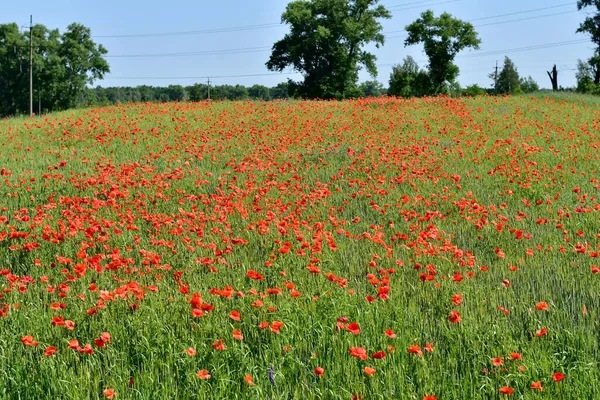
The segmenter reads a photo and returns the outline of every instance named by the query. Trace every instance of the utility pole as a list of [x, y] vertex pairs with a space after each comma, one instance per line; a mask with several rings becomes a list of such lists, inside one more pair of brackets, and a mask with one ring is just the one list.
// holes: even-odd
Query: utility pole
[[210, 100], [210, 77], [208, 77], [207, 85], [208, 91], [208, 100]]
[[30, 88], [29, 87], [30, 95], [30, 116], [33, 116], [33, 44], [32, 37], [33, 39], [33, 34], [32, 15], [30, 15], [30, 66], [29, 70], [30, 74], [29, 78]]
[[[42, 115], [41, 110], [41, 86], [39, 81], [42, 79], [38, 79], [38, 103], [39, 101], [38, 108], [38, 115], [40, 116]], [[39, 70], [39, 75], [37, 76], [41, 77], [42, 69], [41, 67]]]
[[494, 91], [496, 95], [497, 93], [497, 87], [498, 71], [498, 62], [496, 59], [495, 75], [494, 80], [495, 78], [495, 82]]

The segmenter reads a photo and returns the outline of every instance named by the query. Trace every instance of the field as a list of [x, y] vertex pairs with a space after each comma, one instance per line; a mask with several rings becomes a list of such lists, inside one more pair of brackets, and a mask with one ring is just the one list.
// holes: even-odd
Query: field
[[600, 316], [600, 160], [600, 110], [590, 97], [537, 97], [432, 98], [419, 100], [379, 99], [338, 102], [239, 102], [140, 104], [75, 111], [35, 118], [0, 121], [0, 261], [0, 399], [174, 399], [504, 399], [598, 399]]

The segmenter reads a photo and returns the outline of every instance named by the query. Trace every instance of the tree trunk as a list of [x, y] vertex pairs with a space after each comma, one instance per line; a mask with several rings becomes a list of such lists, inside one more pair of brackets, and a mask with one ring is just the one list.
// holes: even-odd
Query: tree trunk
[[552, 83], [552, 87], [553, 91], [558, 91], [558, 82], [557, 78], [558, 72], [556, 66], [557, 65], [554, 65], [552, 71], [553, 72], [547, 71], [547, 73]]

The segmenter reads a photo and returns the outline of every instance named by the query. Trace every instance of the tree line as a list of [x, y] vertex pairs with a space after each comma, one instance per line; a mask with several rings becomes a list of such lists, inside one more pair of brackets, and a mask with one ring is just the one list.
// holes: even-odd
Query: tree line
[[[454, 60], [459, 52], [479, 49], [481, 41], [472, 24], [459, 19], [446, 12], [436, 16], [431, 9], [421, 13], [420, 17], [405, 27], [407, 35], [403, 46], [421, 45], [429, 61], [423, 69], [409, 56], [393, 68], [387, 89], [375, 80], [377, 73], [376, 56], [368, 50], [372, 44], [377, 48], [386, 44], [381, 21], [392, 17], [390, 12], [376, 0], [292, 0], [281, 16], [281, 22], [289, 26], [289, 32], [273, 44], [271, 54], [265, 65], [271, 71], [293, 70], [302, 74], [303, 80], [290, 80], [271, 88], [263, 86], [222, 85], [212, 87], [210, 97], [214, 99], [259, 99], [266, 100], [286, 98], [341, 99], [387, 94], [406, 97], [444, 94], [459, 95], [496, 94], [530, 92], [539, 89], [532, 77], [520, 78], [513, 62], [507, 57], [501, 71], [493, 71], [493, 87], [484, 89], [476, 85], [461, 89], [457, 81], [460, 71]], [[93, 41], [90, 29], [78, 24], [71, 24], [64, 33], [38, 25], [33, 26], [33, 67], [35, 103], [45, 111], [56, 111], [87, 104], [103, 104], [133, 101], [154, 101], [201, 100], [208, 97], [208, 86], [203, 84], [189, 86], [171, 85], [167, 87], [138, 86], [134, 87], [91, 88], [92, 84], [111, 72], [105, 57], [107, 49]], [[17, 24], [0, 24], [0, 116], [26, 113], [29, 108], [29, 31], [21, 32]], [[587, 60], [578, 60], [577, 91], [600, 94], [600, 0], [577, 0], [577, 10], [592, 9], [576, 31], [588, 34], [594, 46], [594, 55]], [[558, 90], [558, 71], [555, 66], [548, 73], [554, 90]], [[358, 78], [360, 69], [366, 70], [373, 79], [359, 84]]]

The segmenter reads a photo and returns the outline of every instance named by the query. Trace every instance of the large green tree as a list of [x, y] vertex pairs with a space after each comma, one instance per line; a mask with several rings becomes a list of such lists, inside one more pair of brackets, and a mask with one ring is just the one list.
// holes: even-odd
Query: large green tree
[[377, 75], [376, 56], [364, 49], [367, 44], [374, 42], [377, 48], [384, 43], [384, 37], [379, 19], [392, 17], [385, 7], [377, 4], [379, 0], [294, 0], [288, 4], [281, 21], [290, 25], [290, 32], [274, 44], [270, 58], [266, 64], [270, 70], [281, 71], [290, 67], [304, 75], [304, 82], [290, 82], [291, 94], [307, 98], [344, 98], [356, 95], [359, 68], [363, 65], [372, 77]]
[[[34, 25], [33, 30], [33, 77], [34, 95], [36, 106], [41, 99], [43, 110], [50, 111], [70, 108], [85, 100], [85, 86], [103, 77], [109, 70], [109, 66], [103, 56], [108, 52], [103, 46], [95, 43], [91, 38], [90, 29], [78, 24], [71, 24], [62, 34], [57, 30], [51, 30], [42, 25]], [[29, 30], [21, 33], [17, 24], [0, 24], [0, 115], [12, 115], [29, 112]]]
[[420, 18], [404, 28], [409, 33], [405, 41], [405, 46], [413, 45], [422, 43], [429, 62], [428, 67], [430, 79], [434, 93], [440, 93], [447, 92], [459, 74], [459, 69], [453, 62], [459, 52], [467, 48], [479, 49], [480, 40], [472, 24], [455, 18], [450, 14], [445, 12], [436, 18], [432, 10], [427, 10], [421, 14]]
[[595, 8], [595, 13], [590, 13], [580, 25], [576, 32], [579, 33], [586, 33], [590, 35], [592, 41], [596, 48], [593, 56], [587, 61], [593, 70], [593, 81], [595, 85], [600, 85], [600, 0], [578, 0], [577, 5], [578, 11], [588, 7], [592, 7]]

